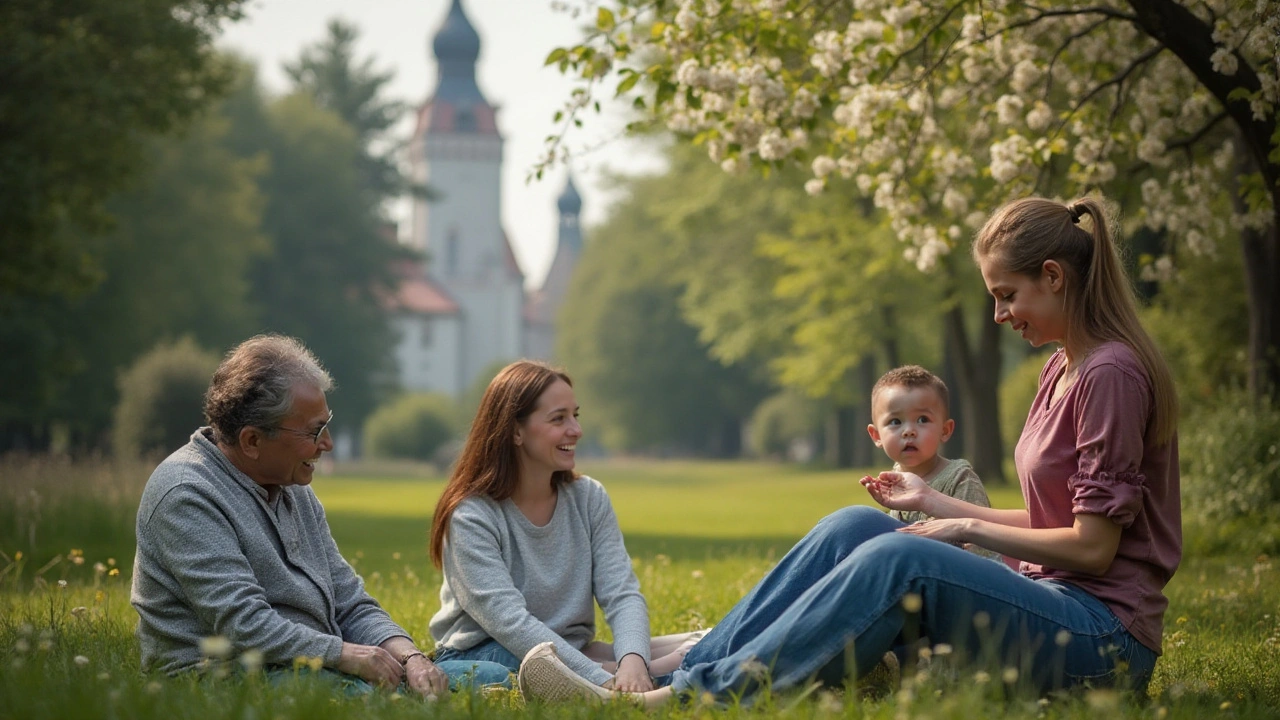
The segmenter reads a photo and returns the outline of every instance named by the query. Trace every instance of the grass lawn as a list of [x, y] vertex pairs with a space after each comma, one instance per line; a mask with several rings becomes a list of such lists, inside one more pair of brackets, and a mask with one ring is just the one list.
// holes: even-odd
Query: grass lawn
[[[514, 694], [485, 699], [462, 695], [431, 705], [390, 694], [348, 699], [306, 680], [274, 687], [258, 680], [160, 679], [140, 675], [132, 632], [136, 617], [128, 604], [128, 578], [132, 555], [132, 514], [146, 469], [138, 466], [101, 468], [94, 475], [54, 463], [36, 467], [0, 466], [0, 644], [0, 718], [242, 718], [531, 716], [554, 718], [643, 716], [630, 707], [526, 706]], [[1172, 605], [1166, 617], [1166, 648], [1146, 703], [1101, 691], [1041, 703], [1036, 698], [1006, 697], [998, 679], [969, 674], [957, 682], [920, 684], [878, 702], [828, 690], [771, 697], [750, 708], [669, 707], [658, 715], [683, 718], [714, 714], [801, 718], [1098, 718], [1280, 717], [1280, 578], [1266, 556], [1197, 557], [1190, 555], [1168, 589]], [[647, 599], [655, 635], [714, 624], [818, 518], [843, 505], [869, 502], [855, 472], [814, 470], [755, 463], [588, 461], [580, 469], [602, 481], [610, 492]], [[317, 478], [316, 485], [340, 548], [367, 580], [371, 592], [424, 645], [428, 620], [438, 607], [439, 574], [426, 560], [428, 520], [442, 479], [404, 471], [364, 477], [344, 469], [342, 475]], [[1000, 488], [991, 492], [995, 506], [1016, 508], [1022, 501], [1016, 489]]]

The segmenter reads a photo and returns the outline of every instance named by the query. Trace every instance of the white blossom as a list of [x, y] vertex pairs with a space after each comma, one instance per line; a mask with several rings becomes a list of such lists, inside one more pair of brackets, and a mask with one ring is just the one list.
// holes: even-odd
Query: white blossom
[[1211, 56], [1211, 61], [1213, 70], [1224, 75], [1231, 76], [1235, 75], [1238, 69], [1238, 60], [1234, 53], [1229, 49], [1219, 47]]

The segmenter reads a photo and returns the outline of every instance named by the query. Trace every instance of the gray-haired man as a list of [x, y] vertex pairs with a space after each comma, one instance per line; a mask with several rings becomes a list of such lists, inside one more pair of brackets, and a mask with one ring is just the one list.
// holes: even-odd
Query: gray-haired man
[[320, 503], [309, 487], [321, 454], [332, 449], [326, 394], [333, 381], [313, 355], [297, 339], [261, 334], [232, 349], [215, 372], [204, 401], [208, 426], [195, 431], [189, 443], [161, 462], [144, 488], [137, 519], [137, 546], [131, 600], [141, 619], [138, 626], [143, 668], [174, 674], [201, 666], [201, 641], [216, 636], [228, 638], [233, 652], [257, 651], [266, 666], [290, 666], [298, 658], [319, 658], [324, 667], [347, 676], [353, 683], [393, 687], [403, 684], [426, 697], [448, 690], [450, 672], [479, 684], [507, 681], [506, 668], [472, 663], [436, 666], [419, 650], [409, 636], [364, 589], [363, 582], [337, 550]]

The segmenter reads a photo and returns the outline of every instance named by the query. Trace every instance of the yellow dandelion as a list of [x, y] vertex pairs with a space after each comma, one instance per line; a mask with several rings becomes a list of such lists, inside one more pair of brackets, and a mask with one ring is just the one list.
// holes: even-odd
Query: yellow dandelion
[[1230, 701], [1225, 701], [1219, 705], [1219, 710], [1225, 711], [1231, 708], [1232, 704]]
[[15, 563], [22, 560], [23, 556], [23, 555], [22, 551], [16, 551], [14, 555], [14, 561]]
[[308, 666], [312, 671], [317, 672], [323, 668], [323, 657], [312, 657], [308, 659]]
[[401, 553], [397, 551], [393, 553], [392, 558], [397, 561], [401, 559]]
[[1189, 620], [1190, 619], [1186, 616], [1181, 616], [1177, 618], [1176, 623], [1179, 624], [1184, 624], [1188, 622]]
[[108, 576], [115, 577], [119, 575], [120, 573], [119, 569], [113, 567], [108, 571]]
[[105, 602], [106, 596], [104, 591], [100, 590], [95, 592], [94, 600], [95, 598], [95, 603], [100, 604]]
[[1164, 720], [1168, 715], [1168, 708], [1164, 706], [1159, 706], [1156, 711], [1156, 716], [1157, 720]]

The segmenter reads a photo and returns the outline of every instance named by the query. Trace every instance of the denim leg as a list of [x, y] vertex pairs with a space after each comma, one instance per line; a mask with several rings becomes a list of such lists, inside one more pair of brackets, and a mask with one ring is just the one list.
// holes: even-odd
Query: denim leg
[[726, 657], [738, 651], [776, 621], [801, 595], [838, 565], [856, 548], [867, 540], [904, 526], [883, 512], [867, 506], [850, 506], [837, 511], [820, 520], [810, 532], [794, 546], [766, 576], [715, 625], [713, 629], [688, 652], [680, 667], [687, 668]]
[[[1042, 691], [1090, 680], [1103, 684], [1116, 681], [1117, 659], [1127, 664], [1135, 684], [1143, 685], [1154, 665], [1154, 653], [1137, 643], [1104, 604], [1065, 582], [1033, 581], [997, 563], [944, 543], [900, 533], [885, 533], [866, 540], [802, 594], [755, 637], [730, 654], [675, 671], [671, 687], [678, 691], [694, 688], [723, 698], [730, 693], [748, 695], [760, 689], [766, 672], [774, 689], [782, 690], [843, 668], [845, 676], [868, 674], [886, 651], [924, 636], [932, 643], [950, 643], [959, 656], [1018, 669], [1021, 680]], [[916, 610], [905, 611], [903, 599], [910, 594]]]
[[460, 687], [491, 685], [511, 687], [509, 675], [518, 671], [521, 660], [495, 640], [491, 639], [466, 650], [458, 650], [446, 647], [438, 647], [433, 654], [433, 662], [449, 676], [451, 690], [456, 690]]

